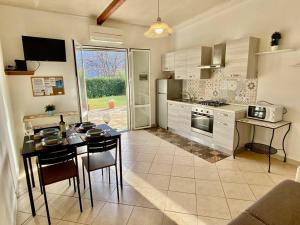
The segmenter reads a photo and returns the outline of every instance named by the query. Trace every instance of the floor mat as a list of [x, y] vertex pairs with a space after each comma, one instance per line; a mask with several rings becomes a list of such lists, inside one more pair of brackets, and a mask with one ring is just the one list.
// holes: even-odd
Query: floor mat
[[164, 129], [160, 128], [151, 128], [145, 130], [152, 134], [153, 134], [168, 142], [177, 146], [197, 156], [209, 162], [214, 163], [221, 160], [226, 158], [230, 156], [229, 155], [217, 150], [208, 147], [200, 144], [194, 141], [188, 139]]

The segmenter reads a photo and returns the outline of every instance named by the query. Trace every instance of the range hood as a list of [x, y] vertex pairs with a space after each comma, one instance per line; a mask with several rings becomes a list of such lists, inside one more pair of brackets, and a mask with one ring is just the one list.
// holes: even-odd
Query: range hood
[[225, 60], [226, 44], [224, 43], [220, 43], [222, 44], [217, 44], [213, 46], [213, 50], [212, 63], [211, 65], [204, 65], [198, 66], [198, 68], [205, 69], [213, 69], [225, 67]]

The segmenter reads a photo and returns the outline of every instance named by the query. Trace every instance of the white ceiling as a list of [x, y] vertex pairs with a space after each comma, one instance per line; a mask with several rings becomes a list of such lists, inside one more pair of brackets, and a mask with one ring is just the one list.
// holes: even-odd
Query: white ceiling
[[[106, 7], [112, 0], [0, 0], [0, 4], [10, 5], [47, 11], [56, 12], [89, 17], [97, 17]], [[230, 0], [160, 0], [160, 13], [162, 20], [172, 25], [176, 25], [202, 13], [222, 3], [228, 2]], [[148, 25], [155, 21], [157, 17], [157, 0], [128, 0], [110, 17], [113, 19], [128, 23], [143, 25]]]

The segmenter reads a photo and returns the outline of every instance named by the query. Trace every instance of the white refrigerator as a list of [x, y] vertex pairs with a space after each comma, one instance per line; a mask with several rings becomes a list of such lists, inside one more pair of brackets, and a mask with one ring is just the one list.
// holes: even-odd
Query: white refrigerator
[[156, 90], [157, 98], [157, 123], [159, 127], [166, 129], [168, 128], [168, 105], [167, 101], [169, 100], [180, 99], [182, 98], [182, 80], [166, 79], [158, 79], [156, 84], [157, 84]]

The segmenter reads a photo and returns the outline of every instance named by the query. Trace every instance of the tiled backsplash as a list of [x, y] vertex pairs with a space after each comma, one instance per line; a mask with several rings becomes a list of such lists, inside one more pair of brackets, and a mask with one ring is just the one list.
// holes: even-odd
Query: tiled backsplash
[[224, 74], [222, 69], [218, 69], [213, 72], [211, 79], [203, 80], [185, 80], [183, 83], [183, 90], [188, 92], [194, 96], [199, 100], [203, 98], [207, 100], [210, 99], [216, 99], [214, 100], [224, 99], [228, 102], [232, 103], [243, 104], [248, 104], [256, 102], [257, 88], [257, 79], [249, 79], [233, 78], [229, 77]]

